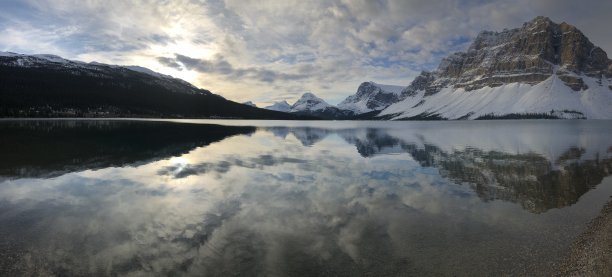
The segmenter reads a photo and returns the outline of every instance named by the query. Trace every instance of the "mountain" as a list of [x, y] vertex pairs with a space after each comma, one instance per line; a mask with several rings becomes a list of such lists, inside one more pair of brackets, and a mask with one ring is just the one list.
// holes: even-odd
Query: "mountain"
[[300, 116], [261, 109], [229, 101], [207, 90], [198, 88], [180, 79], [157, 73], [143, 67], [108, 65], [94, 62], [90, 63], [69, 60], [53, 55], [25, 55], [0, 51], [0, 117], [173, 117], [208, 118], [299, 119]]
[[289, 104], [285, 101], [281, 101], [277, 102], [274, 102], [273, 105], [271, 105], [263, 108], [265, 109], [272, 110], [272, 111], [289, 112], [291, 111], [291, 105]]
[[310, 92], [305, 92], [293, 105], [289, 105], [286, 101], [275, 102], [273, 105], [265, 107], [265, 109], [276, 111], [280, 111], [297, 115], [315, 117], [325, 119], [350, 119], [354, 114], [352, 111], [341, 109], [330, 104]]
[[333, 106], [329, 104], [324, 100], [314, 95], [313, 93], [307, 92], [302, 95], [301, 98], [296, 101], [291, 107], [291, 112], [310, 112], [322, 110]]
[[302, 95], [300, 99], [294, 103], [291, 107], [290, 113], [308, 116], [312, 116], [321, 118], [326, 119], [344, 119], [348, 118], [353, 115], [353, 112], [346, 110], [339, 109], [339, 108], [329, 104], [322, 99], [314, 95], [313, 93], [307, 92]]
[[604, 51], [590, 42], [582, 32], [575, 27], [566, 23], [557, 24], [545, 17], [538, 17], [518, 28], [499, 32], [484, 31], [479, 34], [466, 52], [456, 53], [444, 59], [434, 72], [423, 72], [407, 87], [399, 94], [400, 101], [388, 107], [378, 114], [377, 118], [398, 119], [485, 119], [508, 118], [573, 118], [612, 119], [612, 62]]
[[253, 107], [257, 107], [256, 104], [255, 105], [252, 101], [249, 101], [241, 103], [244, 105], [247, 105]]
[[358, 88], [356, 94], [347, 97], [347, 98], [337, 105], [338, 108], [351, 111], [357, 114], [361, 114], [374, 111], [381, 110], [394, 103], [399, 101], [399, 95], [405, 87], [388, 85], [383, 85], [372, 82], [363, 82]]

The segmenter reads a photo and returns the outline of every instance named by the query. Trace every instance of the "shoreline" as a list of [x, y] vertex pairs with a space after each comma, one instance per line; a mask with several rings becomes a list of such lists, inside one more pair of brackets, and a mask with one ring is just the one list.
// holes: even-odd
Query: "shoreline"
[[610, 198], [597, 217], [590, 222], [586, 230], [575, 239], [569, 250], [562, 260], [556, 276], [612, 276], [612, 198]]

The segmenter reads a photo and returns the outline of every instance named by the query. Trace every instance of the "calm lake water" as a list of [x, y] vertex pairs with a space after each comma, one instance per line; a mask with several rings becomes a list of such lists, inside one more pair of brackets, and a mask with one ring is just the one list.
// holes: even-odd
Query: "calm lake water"
[[531, 275], [554, 271], [561, 256], [612, 196], [612, 121], [543, 121], [363, 122], [214, 121], [210, 120], [141, 121], [75, 120], [25, 121], [0, 121], [0, 276], [38, 275], [80, 276], [84, 275], [273, 276], [459, 276]]

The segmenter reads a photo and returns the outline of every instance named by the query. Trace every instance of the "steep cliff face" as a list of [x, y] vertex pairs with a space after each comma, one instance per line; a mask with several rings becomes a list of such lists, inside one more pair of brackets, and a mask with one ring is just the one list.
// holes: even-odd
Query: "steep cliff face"
[[384, 85], [371, 82], [364, 82], [358, 87], [357, 92], [353, 95], [348, 96], [345, 100], [338, 104], [338, 108], [351, 111], [356, 114], [360, 114], [383, 109], [399, 100], [399, 95], [403, 88], [402, 86]]
[[[612, 113], [605, 111], [611, 109], [612, 101], [612, 62], [601, 48], [593, 45], [583, 33], [575, 27], [566, 23], [557, 24], [545, 17], [537, 17], [519, 28], [498, 32], [484, 31], [479, 34], [466, 52], [455, 53], [443, 59], [436, 71], [421, 73], [401, 94], [402, 105], [393, 107], [381, 114], [392, 117], [403, 114], [400, 118], [435, 116], [450, 119], [473, 119], [487, 115], [500, 116], [511, 114], [536, 114], [549, 113], [554, 117], [573, 118], [611, 118]], [[491, 93], [515, 94], [513, 99], [491, 100], [489, 109], [479, 106], [487, 97], [478, 94]], [[466, 103], [470, 107], [460, 106], [444, 101], [436, 103], [430, 101], [438, 93], [450, 94], [445, 99]], [[515, 106], [517, 100], [522, 99], [526, 101], [545, 101], [545, 105], [533, 105], [529, 103], [522, 108]], [[547, 92], [553, 87], [557, 90], [558, 97]], [[452, 108], [452, 115], [447, 112], [442, 107]], [[571, 111], [560, 116], [558, 111]], [[555, 103], [555, 98], [561, 99], [561, 103]], [[522, 86], [517, 88], [507, 86]], [[534, 92], [534, 87], [539, 86]]]
[[[579, 29], [566, 23], [557, 24], [545, 17], [538, 17], [519, 28], [497, 32], [481, 32], [466, 53], [457, 53], [443, 60], [439, 67], [438, 72], [439, 77], [458, 88], [463, 87], [467, 90], [472, 90], [488, 86], [492, 87], [514, 82], [535, 84], [545, 80], [558, 68], [557, 75], [569, 77], [573, 74], [585, 74], [586, 76], [599, 78], [610, 75], [609, 68], [611, 63], [606, 54], [602, 49], [593, 45]], [[574, 84], [580, 78], [561, 78], [565, 83]], [[581, 88], [573, 86], [577, 91]]]

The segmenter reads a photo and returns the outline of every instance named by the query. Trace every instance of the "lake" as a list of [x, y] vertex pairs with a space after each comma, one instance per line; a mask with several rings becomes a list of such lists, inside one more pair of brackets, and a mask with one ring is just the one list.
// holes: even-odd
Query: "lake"
[[552, 121], [548, 120], [405, 122], [170, 120], [2, 120], [0, 130], [0, 276], [39, 275], [81, 276], [85, 275], [272, 276], [468, 276], [535, 275], [553, 272], [569, 247], [599, 213], [612, 194], [612, 121]]

